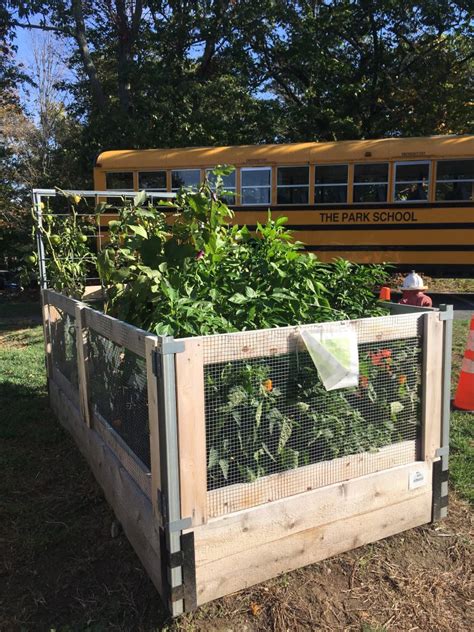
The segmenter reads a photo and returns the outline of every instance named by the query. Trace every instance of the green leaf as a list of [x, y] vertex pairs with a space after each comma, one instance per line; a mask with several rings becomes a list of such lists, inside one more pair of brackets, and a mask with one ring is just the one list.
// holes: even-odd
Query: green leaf
[[209, 452], [207, 469], [210, 470], [218, 463], [219, 453], [214, 447], [211, 447]]
[[224, 459], [220, 459], [219, 461], [219, 465], [225, 480], [227, 480], [228, 476], [229, 464], [228, 460]]
[[259, 428], [261, 423], [263, 408], [263, 401], [260, 401], [257, 407], [255, 416], [256, 428]]
[[135, 207], [140, 206], [146, 202], [147, 196], [146, 191], [142, 190], [135, 196], [133, 200], [133, 204]]
[[148, 238], [148, 234], [146, 230], [143, 226], [139, 225], [130, 225], [129, 227], [130, 229], [135, 235], [140, 236], [146, 239]]
[[281, 454], [286, 444], [292, 433], [292, 427], [290, 421], [285, 417], [283, 420], [280, 431], [280, 434], [278, 446], [278, 454]]
[[228, 299], [231, 302], [237, 304], [243, 304], [247, 302], [248, 302], [248, 298], [240, 293], [236, 293]]

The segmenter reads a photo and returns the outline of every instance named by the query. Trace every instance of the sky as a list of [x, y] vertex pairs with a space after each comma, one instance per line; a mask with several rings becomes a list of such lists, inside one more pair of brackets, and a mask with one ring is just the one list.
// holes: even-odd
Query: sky
[[[35, 66], [34, 49], [43, 46], [48, 39], [53, 42], [56, 51], [61, 51], [64, 47], [64, 43], [52, 33], [43, 31], [24, 28], [17, 28], [15, 34], [15, 44], [17, 48], [16, 57], [17, 61], [22, 65], [26, 74], [31, 74]], [[35, 115], [35, 89], [22, 84], [19, 88], [21, 102], [30, 114]], [[71, 75], [71, 71], [67, 68], [66, 64], [61, 62], [60, 55], [57, 61], [60, 67], [60, 71], [64, 77]], [[35, 22], [34, 17], [31, 17], [31, 23]]]

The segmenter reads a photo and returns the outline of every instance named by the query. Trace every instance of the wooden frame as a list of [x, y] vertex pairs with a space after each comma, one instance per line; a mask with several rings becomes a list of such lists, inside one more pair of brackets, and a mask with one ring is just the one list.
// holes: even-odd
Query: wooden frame
[[[172, 339], [155, 336], [89, 308], [82, 303], [48, 290], [43, 291], [43, 313], [48, 358], [55, 340], [49, 340], [49, 326], [59, 309], [76, 318], [78, 387], [74, 385], [49, 361], [49, 387], [52, 409], [77, 442], [160, 595], [174, 614], [208, 601], [294, 569], [431, 521], [434, 493], [432, 469], [441, 443], [444, 324], [439, 312], [424, 312], [352, 321], [361, 342], [383, 342], [421, 336], [423, 341], [423, 389], [421, 446], [413, 440], [387, 446], [374, 453], [356, 454], [264, 477], [254, 482], [207, 491], [206, 419], [204, 374], [206, 365], [262, 356], [294, 352], [300, 348], [299, 329], [318, 329], [322, 324], [182, 339], [177, 345]], [[149, 471], [93, 405], [87, 366], [89, 329], [145, 359], [150, 447]], [[173, 493], [162, 476], [164, 460], [170, 457], [161, 436], [164, 389], [160, 387], [160, 362], [171, 353], [175, 359], [165, 364], [174, 375], [174, 391], [176, 414], [176, 424], [170, 423], [167, 430], [177, 427], [179, 485], [173, 485], [181, 517], [171, 523], [166, 512], [167, 494]], [[182, 550], [169, 549], [170, 542], [181, 542]]]

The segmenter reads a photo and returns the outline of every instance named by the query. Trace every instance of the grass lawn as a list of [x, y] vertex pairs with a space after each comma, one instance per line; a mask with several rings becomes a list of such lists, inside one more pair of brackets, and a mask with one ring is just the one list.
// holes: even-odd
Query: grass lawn
[[[453, 411], [451, 417], [450, 446], [451, 453], [450, 458], [450, 476], [453, 486], [459, 494], [474, 504], [474, 414], [457, 411]], [[453, 360], [452, 383], [452, 397], [454, 397], [466, 345], [470, 321], [453, 321]]]
[[[0, 575], [0, 631], [52, 630], [59, 632], [101, 632], [106, 630], [148, 632], [177, 630], [215, 632], [275, 632], [307, 630], [355, 630], [367, 632], [397, 632], [401, 630], [445, 631], [473, 629], [466, 615], [466, 604], [470, 597], [469, 570], [472, 565], [472, 547], [468, 536], [472, 515], [467, 503], [457, 497], [474, 501], [471, 483], [474, 474], [472, 414], [453, 412], [452, 420], [451, 484], [456, 493], [452, 495], [448, 519], [436, 525], [424, 526], [280, 577], [240, 593], [218, 600], [172, 622], [167, 620], [153, 586], [123, 534], [112, 539], [109, 531], [114, 517], [80, 453], [50, 412], [45, 385], [42, 330], [34, 321], [38, 308], [10, 305], [6, 313], [0, 303], [0, 455], [2, 475], [0, 479], [0, 541], [2, 549]], [[455, 321], [453, 382], [456, 382], [467, 336], [468, 322]]]

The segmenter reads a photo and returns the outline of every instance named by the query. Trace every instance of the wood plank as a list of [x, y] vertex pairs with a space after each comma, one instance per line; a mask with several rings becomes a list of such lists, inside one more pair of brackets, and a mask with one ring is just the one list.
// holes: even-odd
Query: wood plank
[[212, 518], [269, 502], [329, 485], [412, 462], [416, 460], [416, 441], [412, 440], [386, 446], [373, 453], [368, 452], [351, 455], [298, 468], [263, 477], [251, 483], [244, 483], [221, 488], [208, 492], [208, 515]]
[[79, 411], [58, 387], [52, 383], [51, 392], [51, 405], [62, 425], [70, 432], [91, 468], [95, 477], [102, 488], [108, 502], [112, 507], [128, 538], [159, 593], [165, 598], [163, 579], [161, 573], [161, 563], [159, 531], [155, 527], [150, 499], [143, 494], [116, 457], [96, 432], [81, 421]]
[[85, 301], [100, 300], [105, 298], [104, 293], [104, 288], [100, 285], [95, 285], [93, 286], [86, 286], [84, 292], [82, 296], [82, 300]]
[[84, 311], [86, 307], [78, 302], [75, 307], [76, 346], [77, 350], [77, 365], [78, 373], [79, 395], [80, 411], [85, 422], [90, 428], [91, 424], [90, 405], [88, 383], [89, 377], [88, 364], [89, 360], [87, 331], [85, 325], [85, 315]]
[[158, 345], [158, 338], [152, 335], [145, 337], [147, 381], [148, 413], [149, 427], [151, 475], [151, 484], [150, 491], [154, 514], [158, 521], [162, 519], [160, 506], [158, 500], [158, 493], [162, 490], [161, 477], [161, 470], [160, 447], [158, 395], [158, 387], [157, 380], [154, 369], [154, 354]]
[[409, 314], [344, 321], [303, 325], [296, 327], [288, 327], [206, 336], [202, 337], [204, 353], [204, 363], [209, 364], [226, 362], [235, 360], [286, 354], [306, 349], [299, 334], [300, 330], [312, 330], [316, 331], [322, 328], [336, 328], [346, 323], [350, 323], [356, 329], [358, 337], [358, 343], [377, 342], [385, 342], [409, 338], [417, 336], [419, 332], [419, 320], [423, 317], [424, 313]]
[[41, 290], [42, 313], [43, 330], [47, 377], [48, 381], [52, 375], [52, 351], [50, 326], [52, 319], [52, 315], [50, 312], [50, 306], [47, 300], [47, 290]]
[[52, 290], [44, 290], [45, 298], [49, 305], [53, 305], [62, 311], [74, 317], [75, 315], [75, 306], [79, 301]]
[[53, 365], [52, 372], [51, 380], [55, 385], [62, 390], [71, 402], [73, 402], [75, 406], [79, 407], [79, 392], [75, 386]]
[[117, 457], [123, 466], [135, 481], [146, 496], [151, 499], [151, 473], [141, 461], [133, 452], [126, 443], [109, 423], [98, 413], [94, 411], [93, 416], [93, 427], [94, 429]]
[[440, 321], [438, 313], [425, 314], [424, 329], [424, 353], [423, 380], [423, 410], [422, 433], [422, 455], [425, 460], [433, 460], [436, 456], [436, 450], [441, 446], [442, 406], [443, 356], [443, 344], [444, 322]]
[[362, 506], [358, 515], [297, 532], [273, 542], [266, 543], [209, 563], [197, 565], [196, 573], [198, 605], [263, 581], [294, 569], [307, 565], [429, 522], [431, 518], [431, 487], [427, 487], [423, 493], [398, 503], [393, 501], [391, 505], [364, 513]]
[[191, 517], [194, 525], [204, 524], [207, 520], [207, 475], [205, 409], [204, 388], [204, 371], [202, 342], [200, 338], [185, 341], [185, 351], [175, 354], [178, 427], [180, 478], [181, 512], [182, 517]]
[[[416, 462], [408, 464], [297, 495], [271, 503], [218, 518], [209, 520], [207, 525], [194, 529], [197, 565], [203, 565], [270, 542], [275, 542], [292, 534], [353, 516], [372, 511], [424, 494], [432, 482], [432, 465], [424, 462]], [[424, 484], [410, 490], [410, 476], [416, 473], [423, 478]]]
[[145, 357], [145, 339], [149, 333], [117, 319], [90, 308], [86, 306], [85, 313], [85, 325], [101, 335], [119, 345], [128, 349], [140, 357]]

